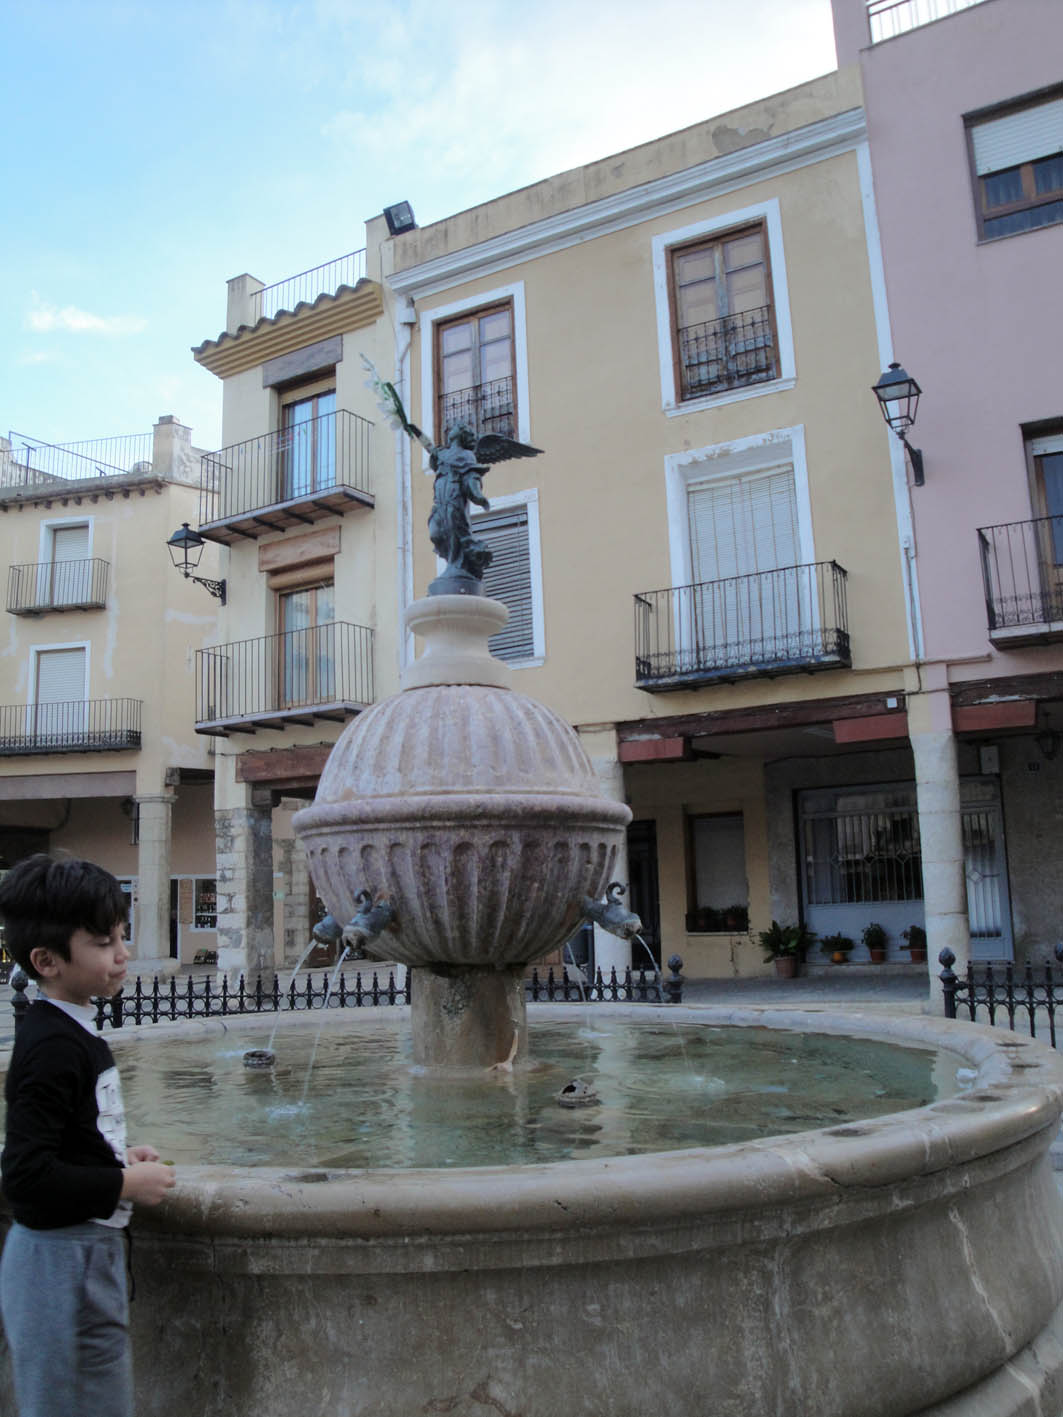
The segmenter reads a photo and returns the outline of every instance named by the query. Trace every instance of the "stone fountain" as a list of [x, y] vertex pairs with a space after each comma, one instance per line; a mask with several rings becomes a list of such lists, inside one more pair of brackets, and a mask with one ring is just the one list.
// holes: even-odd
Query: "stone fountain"
[[[595, 1005], [631, 1028], [652, 1017], [834, 1033], [953, 1050], [973, 1078], [964, 1094], [866, 1122], [714, 1148], [527, 1165], [415, 1170], [182, 1167], [172, 1201], [137, 1218], [133, 1331], [141, 1417], [559, 1417], [705, 1417], [1057, 1417], [1063, 1410], [1063, 1216], [1048, 1153], [1063, 1107], [1063, 1065], [1047, 1047], [994, 1029], [928, 1019], [744, 1009]], [[397, 694], [347, 726], [324, 771], [315, 804], [296, 818], [318, 888], [338, 922], [375, 912], [382, 931], [373, 949], [412, 967], [416, 1058], [423, 1067], [504, 1088], [527, 1054], [522, 967], [562, 943], [612, 876], [629, 811], [602, 798], [573, 732], [546, 708], [515, 692], [485, 644], [506, 611], [444, 576], [440, 593], [411, 605], [406, 624], [428, 642]], [[115, 1051], [156, 1044], [157, 1028], [143, 1039], [115, 1038]], [[358, 1045], [358, 1020], [329, 1019]], [[0, 1411], [12, 1410], [0, 1373]]]

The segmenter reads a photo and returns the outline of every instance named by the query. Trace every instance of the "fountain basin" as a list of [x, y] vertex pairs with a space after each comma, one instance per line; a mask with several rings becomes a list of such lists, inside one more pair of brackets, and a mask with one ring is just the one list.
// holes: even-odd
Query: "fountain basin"
[[717, 1024], [801, 1029], [951, 1049], [978, 1075], [970, 1091], [927, 1107], [834, 1128], [720, 1147], [543, 1165], [417, 1171], [182, 1168], [173, 1200], [137, 1218], [134, 1332], [140, 1417], [280, 1417], [427, 1414], [618, 1417], [664, 1412], [681, 1417], [807, 1417], [1021, 1417], [1037, 1392], [1045, 1414], [1063, 1407], [1063, 1209], [1047, 1155], [1063, 1105], [1063, 1065], [1050, 1048], [1001, 1031], [925, 1018], [745, 1008], [616, 1009], [595, 1005], [595, 1016], [682, 1018]]

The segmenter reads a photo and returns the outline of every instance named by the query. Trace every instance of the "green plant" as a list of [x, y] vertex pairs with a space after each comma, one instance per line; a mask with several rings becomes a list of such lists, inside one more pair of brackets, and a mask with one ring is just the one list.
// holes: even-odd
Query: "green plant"
[[927, 947], [927, 937], [925, 929], [917, 924], [912, 924], [901, 933], [905, 943], [902, 947], [906, 949], [925, 952]]
[[849, 953], [855, 946], [855, 942], [850, 938], [839, 933], [822, 938], [820, 947], [823, 953], [830, 955], [837, 953]]
[[876, 922], [871, 922], [864, 929], [862, 933], [862, 943], [871, 951], [887, 949], [889, 937], [888, 933], [882, 925]]
[[766, 961], [792, 955], [801, 959], [817, 937], [802, 924], [781, 925], [773, 919], [770, 929], [758, 932], [758, 936]]

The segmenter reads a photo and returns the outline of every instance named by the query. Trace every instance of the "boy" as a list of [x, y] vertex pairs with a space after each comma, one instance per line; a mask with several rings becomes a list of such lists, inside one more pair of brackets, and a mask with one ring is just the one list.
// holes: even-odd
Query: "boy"
[[133, 1202], [156, 1205], [174, 1184], [174, 1173], [148, 1145], [126, 1150], [121, 1090], [111, 1050], [94, 1028], [93, 997], [115, 995], [122, 985], [128, 955], [121, 935], [127, 908], [117, 880], [102, 868], [80, 859], [56, 860], [40, 853], [19, 863], [0, 881], [0, 909], [9, 953], [40, 986], [40, 996], [23, 1015], [6, 1080], [6, 1142], [0, 1162], [3, 1192], [15, 1216], [0, 1261], [0, 1312], [8, 1340], [20, 1417], [74, 1417], [94, 1413], [130, 1417], [133, 1409], [123, 1237]]

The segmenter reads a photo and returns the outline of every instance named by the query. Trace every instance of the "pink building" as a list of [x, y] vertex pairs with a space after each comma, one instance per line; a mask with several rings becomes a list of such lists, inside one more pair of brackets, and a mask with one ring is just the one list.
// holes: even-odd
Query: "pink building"
[[907, 703], [919, 804], [927, 924], [932, 952], [946, 944], [976, 958], [1046, 959], [1063, 933], [1063, 364], [1063, 9], [1061, 0], [832, 0], [839, 67], [860, 63], [892, 343], [883, 360], [899, 360], [924, 391], [908, 441], [922, 451], [926, 483], [917, 486], [912, 460], [895, 440], [895, 476], [906, 481], [913, 531], [901, 543], [919, 610], [916, 677]]

